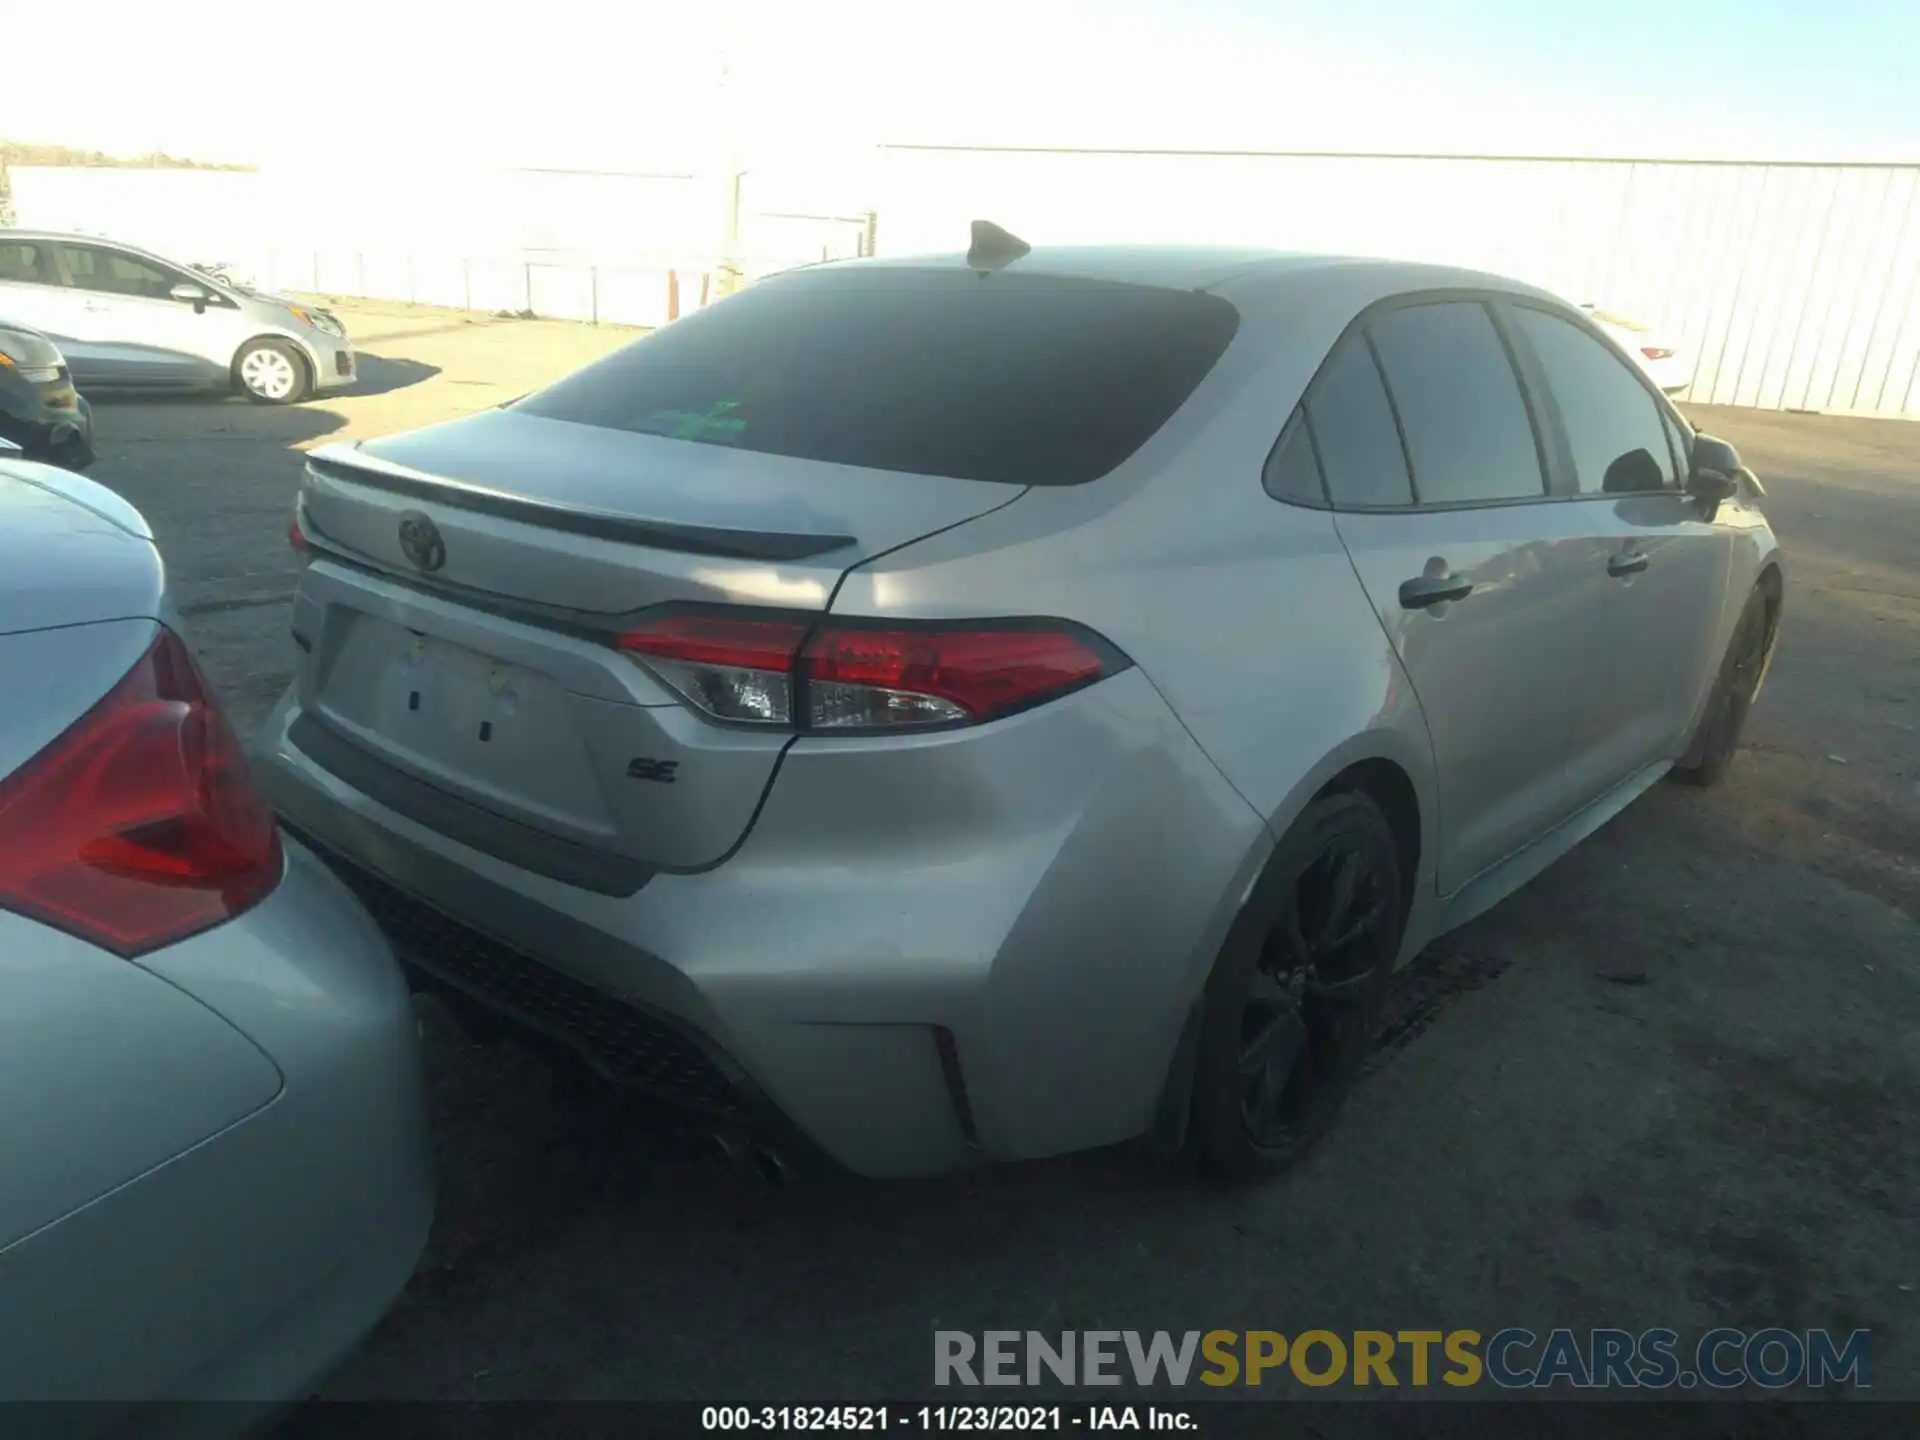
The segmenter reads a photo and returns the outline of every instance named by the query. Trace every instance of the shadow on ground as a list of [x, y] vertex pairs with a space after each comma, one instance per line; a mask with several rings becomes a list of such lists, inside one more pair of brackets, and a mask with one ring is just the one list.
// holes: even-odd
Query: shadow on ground
[[386, 394], [416, 385], [441, 373], [441, 367], [412, 359], [384, 356], [362, 352], [356, 356], [358, 378], [355, 384], [336, 393], [346, 396], [369, 396]]

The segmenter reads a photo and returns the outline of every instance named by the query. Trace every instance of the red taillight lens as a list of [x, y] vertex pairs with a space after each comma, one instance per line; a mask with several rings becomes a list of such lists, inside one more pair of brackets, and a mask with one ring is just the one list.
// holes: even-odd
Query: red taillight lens
[[283, 856], [272, 815], [254, 782], [243, 749], [179, 638], [163, 628], [148, 651], [101, 701], [0, 785], [0, 904], [131, 958], [231, 918], [260, 900], [278, 884]]
[[1054, 698], [1111, 673], [1127, 663], [1096, 637], [1063, 622], [996, 622], [906, 628], [805, 617], [758, 618], [682, 613], [663, 615], [616, 641], [702, 711], [722, 720], [774, 726], [845, 731], [978, 723]]
[[828, 625], [811, 639], [803, 656], [809, 726], [822, 729], [863, 728], [901, 724], [950, 723], [991, 719], [1081, 686], [1103, 674], [1103, 658], [1069, 631], [1037, 628], [939, 629], [888, 630]]
[[295, 553], [304, 561], [311, 557], [312, 547], [302, 528], [298, 511], [290, 518], [287, 534], [288, 543]]
[[1671, 358], [1674, 352], [1670, 348], [1654, 347], [1641, 347], [1641, 352], [1644, 357], [1650, 360], [1661, 360]]

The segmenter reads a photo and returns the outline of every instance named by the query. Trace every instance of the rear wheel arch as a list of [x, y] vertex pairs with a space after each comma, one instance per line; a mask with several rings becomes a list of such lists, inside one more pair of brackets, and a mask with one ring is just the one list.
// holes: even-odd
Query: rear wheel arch
[[1222, 943], [1195, 977], [1193, 997], [1165, 1079], [1150, 1136], [1154, 1147], [1166, 1154], [1180, 1151], [1186, 1143], [1195, 1065], [1206, 1008], [1206, 986], [1220, 955], [1235, 945], [1246, 945], [1267, 922], [1275, 871], [1283, 858], [1278, 842], [1320, 798], [1343, 793], [1362, 793], [1386, 814], [1401, 867], [1400, 918], [1403, 936], [1421, 890], [1422, 861], [1432, 854], [1434, 837], [1426, 831], [1437, 811], [1402, 757], [1391, 756], [1377, 735], [1358, 738], [1313, 769], [1272, 822], [1267, 854], [1243, 892]]

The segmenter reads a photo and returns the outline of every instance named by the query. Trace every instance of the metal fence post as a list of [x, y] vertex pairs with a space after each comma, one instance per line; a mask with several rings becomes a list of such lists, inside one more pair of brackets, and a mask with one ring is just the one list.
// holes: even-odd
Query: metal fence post
[[523, 268], [524, 312], [530, 316], [533, 312], [533, 300], [531, 288], [531, 261], [523, 261]]
[[599, 295], [598, 268], [596, 263], [590, 267], [590, 305], [591, 323], [597, 326], [599, 322]]

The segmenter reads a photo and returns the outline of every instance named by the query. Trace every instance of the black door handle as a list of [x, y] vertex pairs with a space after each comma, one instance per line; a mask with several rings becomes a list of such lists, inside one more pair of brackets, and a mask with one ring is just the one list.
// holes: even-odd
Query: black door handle
[[1401, 582], [1398, 594], [1402, 608], [1410, 610], [1424, 609], [1438, 604], [1463, 599], [1470, 594], [1474, 587], [1472, 582], [1464, 576], [1452, 575], [1424, 575]]
[[1609, 557], [1607, 564], [1607, 572], [1610, 577], [1618, 578], [1638, 573], [1647, 569], [1650, 560], [1646, 554], [1637, 552], [1617, 552]]

